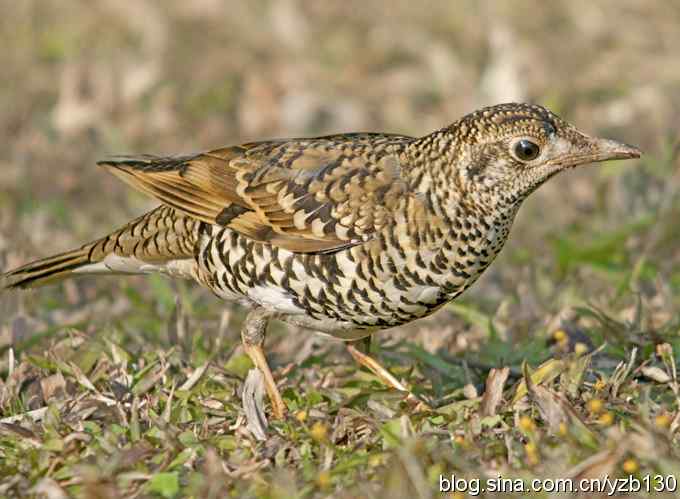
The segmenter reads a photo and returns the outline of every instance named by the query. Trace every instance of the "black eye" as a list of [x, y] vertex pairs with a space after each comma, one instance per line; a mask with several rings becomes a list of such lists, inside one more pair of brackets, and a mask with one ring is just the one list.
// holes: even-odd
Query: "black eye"
[[539, 156], [540, 150], [539, 146], [535, 143], [526, 139], [522, 139], [515, 144], [514, 149], [514, 153], [517, 158], [522, 161], [530, 161]]

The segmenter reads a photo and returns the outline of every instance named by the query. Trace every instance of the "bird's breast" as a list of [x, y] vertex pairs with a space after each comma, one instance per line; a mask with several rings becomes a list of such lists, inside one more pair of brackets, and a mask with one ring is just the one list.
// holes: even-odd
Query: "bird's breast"
[[387, 231], [365, 243], [330, 254], [301, 254], [254, 241], [227, 228], [213, 226], [202, 237], [197, 257], [199, 279], [224, 299], [263, 307], [299, 324], [315, 325], [316, 329], [343, 337], [359, 335], [354, 331], [371, 331], [400, 325], [431, 314], [470, 286], [494, 258], [499, 233], [484, 233], [477, 241], [470, 237], [460, 238], [446, 236], [439, 242], [430, 240], [428, 244], [400, 244], [403, 238], [398, 231]]

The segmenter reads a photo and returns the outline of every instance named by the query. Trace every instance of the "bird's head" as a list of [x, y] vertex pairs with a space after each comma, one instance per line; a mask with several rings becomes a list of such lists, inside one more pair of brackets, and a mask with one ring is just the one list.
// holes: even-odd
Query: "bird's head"
[[471, 113], [453, 124], [446, 130], [451, 139], [459, 182], [464, 189], [473, 191], [480, 190], [493, 193], [509, 203], [518, 203], [552, 176], [562, 171], [579, 165], [610, 160], [637, 158], [642, 153], [635, 147], [612, 140], [589, 136], [543, 107], [534, 105], [512, 103], [493, 106]]

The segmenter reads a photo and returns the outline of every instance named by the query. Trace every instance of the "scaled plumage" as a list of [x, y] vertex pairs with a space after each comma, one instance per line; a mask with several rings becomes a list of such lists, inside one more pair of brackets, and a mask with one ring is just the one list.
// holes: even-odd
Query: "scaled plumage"
[[[158, 199], [163, 205], [108, 236], [71, 252], [30, 264], [3, 275], [1, 287], [32, 287], [77, 273], [161, 272], [196, 279], [224, 299], [237, 301], [259, 312], [256, 320], [272, 317], [349, 340], [426, 316], [458, 296], [474, 282], [501, 250], [521, 202], [546, 180], [564, 169], [593, 161], [639, 157], [637, 148], [609, 140], [589, 137], [541, 106], [522, 104], [503, 104], [474, 112], [451, 125], [420, 138], [389, 134], [361, 133], [250, 143], [183, 157], [118, 157], [100, 163], [132, 186]], [[247, 345], [263, 341], [260, 333], [243, 338]], [[277, 410], [276, 389], [268, 386]], [[255, 362], [263, 371], [263, 356]]]

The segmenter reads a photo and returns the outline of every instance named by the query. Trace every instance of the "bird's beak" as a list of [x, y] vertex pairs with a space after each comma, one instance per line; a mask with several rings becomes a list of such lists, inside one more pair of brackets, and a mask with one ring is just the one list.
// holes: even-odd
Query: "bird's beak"
[[577, 146], [573, 147], [576, 151], [567, 154], [556, 159], [555, 164], [561, 168], [568, 168], [597, 162], [636, 158], [640, 157], [641, 152], [637, 147], [609, 139], [591, 137], [583, 135]]
[[638, 158], [641, 156], [641, 152], [637, 147], [633, 146], [613, 140], [598, 138], [591, 138], [589, 142], [590, 153], [586, 155], [589, 156], [589, 162], [596, 162], [612, 160]]

